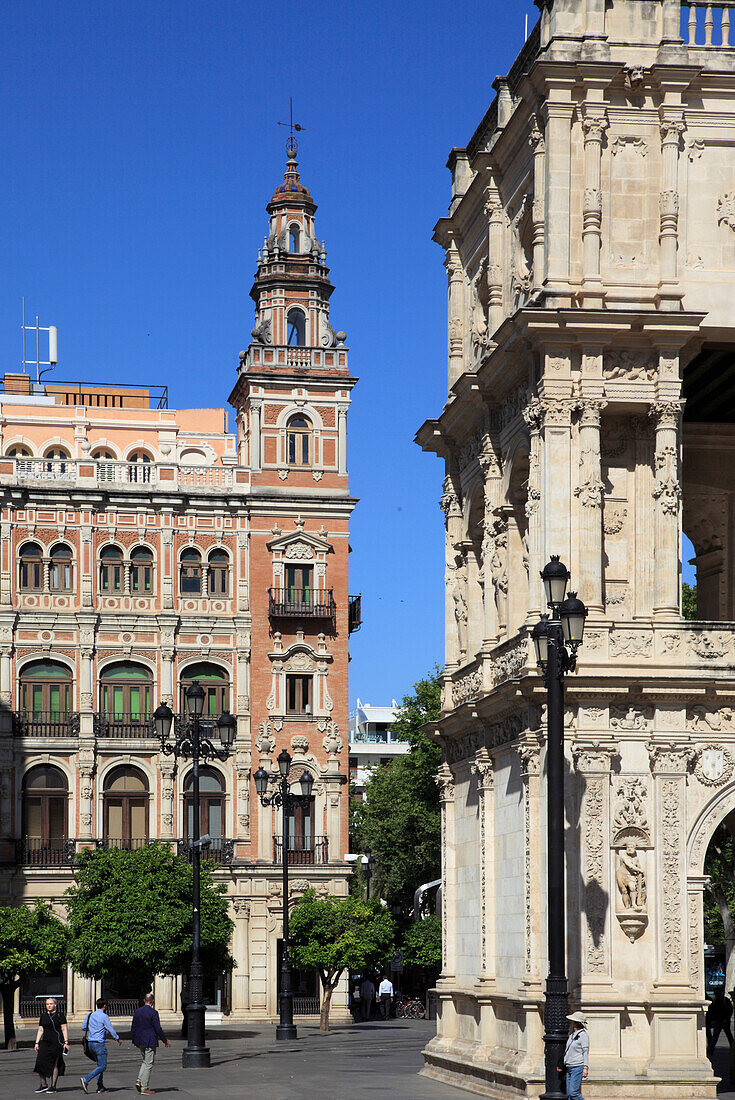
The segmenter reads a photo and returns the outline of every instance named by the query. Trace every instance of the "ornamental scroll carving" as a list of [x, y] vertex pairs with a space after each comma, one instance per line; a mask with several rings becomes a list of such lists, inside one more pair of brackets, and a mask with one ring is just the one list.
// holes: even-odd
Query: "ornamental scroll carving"
[[651, 633], [631, 630], [615, 630], [610, 633], [609, 642], [609, 652], [611, 658], [626, 657], [651, 657], [653, 650], [653, 639]]
[[670, 515], [677, 515], [682, 494], [678, 478], [678, 458], [677, 449], [673, 446], [668, 445], [656, 450], [655, 459], [655, 469], [656, 473], [654, 485], [652, 492], [654, 499], [658, 500], [663, 512]]
[[661, 785], [661, 807], [663, 872], [662, 891], [664, 966], [666, 974], [680, 974], [682, 967], [682, 935], [680, 906], [682, 881], [681, 876], [681, 823], [682, 801], [679, 780], [666, 778]]
[[528, 662], [528, 644], [526, 638], [521, 638], [518, 642], [494, 659], [492, 667], [493, 684], [496, 686], [521, 674]]
[[452, 701], [454, 707], [458, 707], [469, 701], [477, 698], [481, 692], [482, 686], [482, 668], [475, 668], [462, 676], [452, 684]]

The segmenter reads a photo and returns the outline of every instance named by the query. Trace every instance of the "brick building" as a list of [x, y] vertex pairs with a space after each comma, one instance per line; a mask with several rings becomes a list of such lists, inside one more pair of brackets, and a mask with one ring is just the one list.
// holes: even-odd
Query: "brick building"
[[[6, 375], [0, 401], [0, 492], [2, 547], [0, 586], [0, 905], [48, 898], [61, 915], [79, 851], [91, 845], [134, 847], [159, 838], [185, 849], [192, 820], [188, 792], [190, 765], [162, 755], [149, 718], [161, 700], [182, 714], [186, 686], [197, 678], [205, 689], [207, 718], [228, 710], [237, 716], [237, 738], [229, 760], [203, 770], [201, 828], [215, 837], [211, 852], [231, 898], [237, 966], [230, 980], [209, 974], [206, 993], [213, 1010], [244, 1018], [275, 1017], [281, 928], [280, 815], [260, 806], [250, 777], [259, 765], [276, 771], [275, 757], [284, 746], [293, 754], [295, 774], [309, 768], [315, 778], [313, 804], [291, 824], [292, 898], [312, 884], [320, 893], [347, 893], [347, 636], [360, 611], [348, 595], [348, 523], [355, 502], [349, 495], [346, 459], [346, 415], [354, 382], [348, 372], [345, 336], [329, 326], [330, 275], [314, 231], [315, 203], [300, 181], [291, 144], [286, 175], [269, 204], [269, 232], [259, 257], [253, 290], [257, 319], [229, 400], [235, 411], [236, 434], [229, 434], [224, 408], [170, 410], [165, 390], [90, 384], [31, 384], [27, 375]], [[100, 992], [92, 983], [72, 974], [39, 976], [20, 991], [18, 1013], [30, 1017], [36, 993], [62, 993], [71, 1018], [79, 1019]], [[296, 1012], [318, 1011], [318, 988], [314, 974], [297, 976]], [[156, 980], [157, 1002], [165, 1015], [179, 1008], [179, 977]], [[107, 988], [120, 1013], [129, 1010], [132, 990]]]

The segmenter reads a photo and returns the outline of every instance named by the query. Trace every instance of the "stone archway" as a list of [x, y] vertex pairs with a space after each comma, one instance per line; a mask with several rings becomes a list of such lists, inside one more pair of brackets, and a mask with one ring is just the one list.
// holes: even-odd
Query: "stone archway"
[[[705, 861], [710, 844], [719, 826], [735, 813], [735, 779], [716, 792], [701, 809], [691, 829], [687, 849], [687, 879], [689, 914], [689, 954], [692, 983], [699, 987], [700, 995], [705, 996], [704, 950], [705, 946], [704, 911], [704, 894], [707, 887], [708, 878], [705, 872]], [[732, 957], [726, 981], [726, 988], [731, 989], [735, 984], [735, 956]], [[727, 752], [718, 746], [715, 751]]]

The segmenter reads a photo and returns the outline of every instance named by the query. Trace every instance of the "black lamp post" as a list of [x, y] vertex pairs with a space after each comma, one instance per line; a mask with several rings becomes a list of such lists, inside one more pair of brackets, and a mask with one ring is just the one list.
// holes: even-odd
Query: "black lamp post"
[[370, 848], [366, 848], [364, 855], [364, 869], [366, 884], [366, 900], [370, 901], [370, 884], [376, 860]]
[[562, 1064], [568, 1029], [568, 991], [565, 961], [565, 907], [564, 794], [564, 677], [575, 668], [577, 649], [582, 642], [587, 609], [574, 592], [564, 599], [570, 574], [557, 555], [552, 557], [541, 574], [551, 615], [543, 615], [532, 631], [537, 660], [542, 670], [547, 691], [547, 735], [548, 939], [549, 973], [547, 978], [544, 1021], [545, 1065], [545, 1091], [539, 1100], [564, 1100], [566, 1094], [558, 1067]]
[[281, 1040], [297, 1039], [297, 1030], [293, 1021], [293, 996], [289, 952], [289, 897], [288, 882], [289, 812], [298, 804], [308, 807], [312, 793], [314, 778], [308, 770], [304, 770], [300, 778], [301, 795], [292, 793], [288, 780], [292, 760], [291, 756], [285, 748], [277, 758], [279, 773], [278, 785], [271, 795], [267, 795], [270, 773], [259, 767], [253, 776], [257, 793], [263, 806], [272, 805], [282, 807], [282, 817], [283, 939], [281, 974], [281, 989], [279, 1011], [279, 1023], [276, 1028], [276, 1039]]
[[190, 839], [193, 870], [193, 938], [189, 988], [190, 1000], [187, 1006], [187, 1045], [182, 1054], [182, 1067], [205, 1068], [210, 1066], [210, 1051], [205, 1045], [205, 1006], [203, 1002], [203, 973], [200, 958], [201, 925], [200, 916], [200, 868], [202, 847], [211, 842], [210, 836], [200, 837], [200, 807], [199, 766], [201, 760], [227, 760], [236, 732], [236, 718], [225, 711], [216, 722], [222, 748], [218, 750], [211, 740], [202, 736], [200, 722], [205, 700], [205, 693], [198, 681], [193, 681], [186, 692], [188, 721], [182, 721], [171, 743], [169, 739], [174, 714], [164, 702], [154, 712], [155, 729], [163, 754], [192, 759], [193, 825]]

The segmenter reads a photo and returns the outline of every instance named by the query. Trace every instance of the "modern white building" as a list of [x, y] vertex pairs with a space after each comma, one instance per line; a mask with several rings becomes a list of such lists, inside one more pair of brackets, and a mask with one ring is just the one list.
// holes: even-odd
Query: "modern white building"
[[394, 698], [390, 706], [373, 706], [367, 703], [362, 703], [358, 697], [355, 711], [349, 715], [349, 773], [350, 781], [354, 786], [356, 795], [362, 797], [370, 771], [377, 765], [388, 763], [395, 757], [407, 753], [410, 747], [408, 743], [393, 739], [392, 728], [398, 713], [399, 707]]

